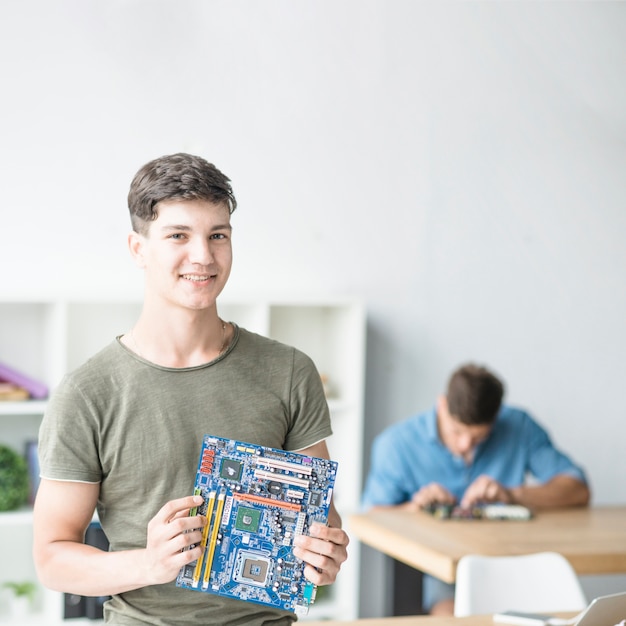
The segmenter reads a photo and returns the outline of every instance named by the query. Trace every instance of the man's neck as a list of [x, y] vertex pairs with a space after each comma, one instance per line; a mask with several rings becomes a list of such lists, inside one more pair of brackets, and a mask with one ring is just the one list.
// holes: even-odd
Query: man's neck
[[157, 315], [145, 307], [132, 330], [128, 334], [124, 343], [141, 357], [156, 364], [166, 367], [180, 368], [197, 366], [215, 360], [224, 349], [231, 331], [230, 325], [225, 324], [219, 317], [215, 307], [199, 311], [187, 310], [160, 311]]

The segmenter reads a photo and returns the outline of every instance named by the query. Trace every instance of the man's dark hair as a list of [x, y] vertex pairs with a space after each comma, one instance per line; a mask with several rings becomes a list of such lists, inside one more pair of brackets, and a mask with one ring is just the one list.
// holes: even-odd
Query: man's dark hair
[[235, 210], [237, 203], [229, 179], [212, 164], [200, 157], [184, 153], [178, 153], [160, 157], [144, 165], [133, 178], [128, 196], [128, 205], [133, 229], [141, 234], [146, 232], [148, 222], [157, 219], [157, 204], [164, 200], [206, 200], [218, 204], [222, 203], [227, 206], [230, 214]]
[[484, 367], [469, 363], [460, 367], [451, 375], [448, 385], [447, 394], [448, 411], [459, 420], [466, 425], [489, 424], [494, 422], [500, 408], [504, 394], [504, 385], [496, 376]]

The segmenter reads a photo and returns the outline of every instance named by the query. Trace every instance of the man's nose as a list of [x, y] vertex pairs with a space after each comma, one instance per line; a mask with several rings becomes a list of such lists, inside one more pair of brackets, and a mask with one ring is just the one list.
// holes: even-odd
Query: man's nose
[[190, 261], [197, 264], [206, 265], [210, 264], [213, 259], [210, 242], [202, 238], [197, 238], [192, 244], [191, 248]]
[[461, 436], [458, 441], [460, 451], [464, 453], [470, 451], [473, 447], [473, 441], [471, 436]]

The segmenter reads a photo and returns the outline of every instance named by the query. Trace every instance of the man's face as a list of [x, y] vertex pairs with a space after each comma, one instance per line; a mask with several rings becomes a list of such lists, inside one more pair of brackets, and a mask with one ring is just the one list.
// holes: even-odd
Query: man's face
[[130, 249], [138, 265], [144, 269], [146, 280], [146, 299], [160, 299], [165, 303], [190, 309], [199, 310], [211, 307], [227, 282], [232, 264], [231, 230], [229, 210], [226, 205], [213, 203], [205, 200], [173, 200], [160, 202], [157, 207], [158, 218], [150, 223], [146, 237], [133, 232], [129, 238]]
[[462, 457], [469, 464], [472, 460], [476, 447], [488, 437], [492, 428], [491, 424], [468, 425], [463, 423], [456, 417], [449, 412], [447, 400], [443, 395], [438, 399], [437, 408], [437, 419], [439, 434], [443, 443], [453, 455]]

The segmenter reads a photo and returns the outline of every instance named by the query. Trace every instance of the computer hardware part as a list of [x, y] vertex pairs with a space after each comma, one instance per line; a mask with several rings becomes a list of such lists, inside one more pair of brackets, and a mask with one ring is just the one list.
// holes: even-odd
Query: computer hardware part
[[531, 510], [526, 507], [520, 505], [500, 504], [487, 504], [474, 506], [470, 508], [462, 508], [457, 505], [446, 505], [439, 503], [435, 503], [423, 508], [423, 510], [437, 518], [442, 519], [465, 519], [480, 520], [484, 519], [495, 520], [512, 520], [523, 521], [531, 519], [533, 515]]
[[293, 539], [298, 534], [306, 534], [312, 522], [326, 523], [337, 470], [337, 462], [244, 442], [205, 435], [195, 479], [194, 493], [204, 496], [204, 504], [189, 513], [205, 515], [209, 521], [203, 532], [202, 545], [205, 551], [199, 560], [182, 568], [177, 578], [176, 586], [272, 606], [304, 616], [315, 599], [316, 586], [304, 577], [304, 563], [293, 555]]

